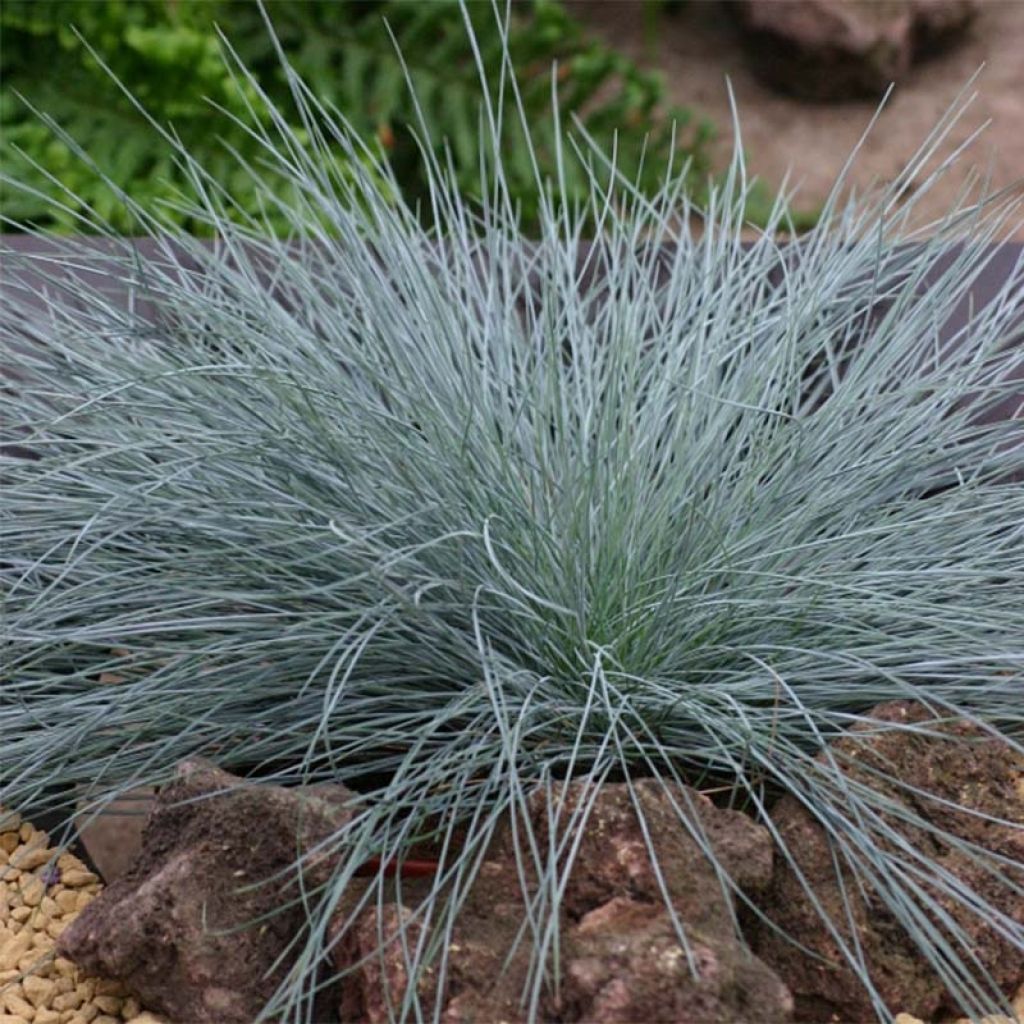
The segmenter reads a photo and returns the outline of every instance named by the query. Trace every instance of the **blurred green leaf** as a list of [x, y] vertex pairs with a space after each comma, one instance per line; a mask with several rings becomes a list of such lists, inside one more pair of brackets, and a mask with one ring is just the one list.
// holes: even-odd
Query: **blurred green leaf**
[[[246, 121], [246, 102], [261, 109], [252, 91], [232, 77], [221, 56], [218, 26], [273, 103], [288, 109], [288, 85], [256, 0], [54, 0], [48, 3], [8, 0], [0, 10], [5, 45], [0, 63], [1, 153], [8, 175], [41, 192], [39, 198], [7, 187], [0, 194], [0, 209], [7, 219], [66, 231], [77, 228], [73, 214], [55, 209], [46, 199], [63, 193], [32, 161], [53, 175], [76, 199], [62, 198], [74, 211], [91, 207], [106, 216], [117, 231], [131, 232], [136, 226], [123, 204], [98, 174], [78, 159], [15, 96], [16, 91], [70, 134], [120, 190], [149, 205], [188, 192], [186, 174], [169, 160], [167, 145], [83, 45], [77, 31], [156, 120], [173, 128], [204, 168], [220, 167], [240, 207], [250, 213], [247, 175], [225, 159], [225, 143], [250, 163], [259, 160], [259, 145], [240, 127], [219, 123], [216, 137], [210, 130], [211, 101]], [[426, 196], [426, 178], [409, 125], [416, 123], [415, 111], [389, 29], [402, 52], [436, 152], [449, 144], [460, 189], [471, 198], [480, 194], [479, 120], [481, 85], [458, 0], [309, 0], [303, 3], [269, 3], [268, 12], [288, 59], [321, 100], [336, 107], [369, 143], [385, 148], [403, 191], [411, 200]], [[662, 108], [662, 82], [603, 44], [587, 39], [580, 25], [557, 0], [525, 0], [514, 5], [508, 42], [543, 175], [555, 178], [551, 75], [557, 60], [559, 116], [567, 128], [575, 115], [600, 146], [610, 152], [614, 138], [619, 169], [649, 193], [661, 182], [673, 146], [671, 120], [687, 126], [675, 146], [691, 158], [694, 187], [701, 188], [708, 170], [705, 152], [711, 126], [684, 110]], [[507, 175], [527, 223], [535, 220], [539, 196], [521, 125], [509, 115], [504, 146]], [[501, 65], [502, 32], [490, 3], [472, 3], [467, 7], [492, 91]], [[566, 148], [565, 199], [582, 196], [587, 171], [573, 152]], [[184, 211], [171, 217], [195, 231]]]

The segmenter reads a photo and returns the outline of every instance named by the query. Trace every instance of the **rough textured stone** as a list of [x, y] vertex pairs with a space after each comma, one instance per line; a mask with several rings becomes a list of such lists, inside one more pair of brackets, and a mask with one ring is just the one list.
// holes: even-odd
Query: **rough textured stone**
[[484, 862], [458, 919], [449, 953], [449, 968], [442, 1024], [477, 1024], [484, 1021], [498, 1021], [515, 1024], [529, 1020], [527, 1009], [521, 1002], [533, 949], [530, 934], [520, 935], [524, 914], [520, 880], [514, 862], [507, 856]]
[[[661, 886], [646, 844], [651, 842], [665, 887], [679, 918], [710, 933], [733, 933], [729, 912], [730, 898], [694, 836], [681, 824], [675, 807], [686, 813], [702, 843], [712, 848], [718, 863], [747, 893], [761, 891], [772, 876], [772, 846], [769, 833], [741, 812], [718, 809], [706, 796], [688, 788], [644, 778], [633, 784], [634, 796], [643, 811], [648, 838], [640, 824], [627, 785], [603, 785], [587, 821], [564, 896], [564, 909], [575, 920], [618, 895], [656, 904], [662, 903]], [[583, 783], [572, 783], [552, 788], [552, 802], [560, 805], [563, 823], [591, 796]], [[531, 802], [534, 829], [542, 846], [549, 841], [549, 809], [547, 799], [537, 793]]]
[[876, 98], [894, 81], [907, 72], [915, 60], [961, 37], [977, 13], [976, 0], [742, 0], [730, 6], [739, 21], [755, 71], [772, 86], [801, 98], [825, 102], [863, 97]]
[[561, 997], [561, 1020], [603, 1024], [631, 1024], [638, 1021], [668, 1021], [731, 1024], [789, 1019], [793, 1001], [786, 987], [766, 965], [737, 944], [724, 944], [689, 929], [690, 957], [682, 947], [667, 910], [619, 896], [588, 913], [569, 934], [563, 954], [566, 980]]
[[90, 860], [108, 884], [128, 871], [138, 856], [142, 845], [142, 835], [155, 799], [152, 787], [139, 787], [128, 792], [95, 816], [85, 809], [85, 801], [80, 802], [75, 822], [80, 840]]
[[[1006, 873], [1018, 886], [1024, 885], [1024, 761], [1007, 744], [964, 721], [928, 726], [935, 736], [859, 724], [832, 745], [832, 752], [848, 777], [875, 788], [935, 827], [1007, 858]], [[773, 808], [772, 816], [796, 862], [834, 922], [843, 922], [849, 906], [872, 980], [890, 1010], [928, 1019], [962, 1013], [880, 898], [870, 890], [862, 897], [845, 867], [841, 886], [834, 867], [833, 853], [819, 824], [798, 801], [787, 795]], [[777, 971], [793, 992], [799, 1020], [870, 1020], [875, 1015], [865, 989], [841, 958], [839, 948], [815, 911], [791, 865], [780, 856], [771, 888], [761, 904], [771, 919], [827, 961], [816, 960], [766, 928], [752, 938], [756, 953]], [[939, 836], [891, 814], [885, 820], [909, 843], [1018, 923], [1024, 925], [1024, 897]], [[931, 894], [970, 936], [973, 952], [1009, 998], [1024, 981], [1024, 963], [1019, 952], [981, 919], [933, 888]], [[867, 717], [882, 722], [929, 723], [933, 716], [921, 704], [893, 701], [874, 708]], [[942, 805], [884, 781], [887, 776], [948, 802]], [[981, 817], [955, 809], [958, 804], [988, 817]]]
[[[387, 1024], [398, 1015], [407, 994], [409, 983], [409, 964], [423, 938], [424, 926], [411, 909], [400, 904], [390, 903], [379, 908], [373, 907], [363, 913], [335, 950], [335, 962], [339, 970], [363, 961], [361, 968], [353, 978], [342, 983], [339, 1009], [341, 1021], [359, 1021], [365, 1024]], [[436, 991], [436, 969], [428, 965], [417, 979], [417, 994], [422, 1007], [432, 1006]]]
[[[302, 906], [279, 913], [257, 926], [226, 933], [280, 906], [288, 883], [279, 880], [243, 893], [237, 887], [266, 879], [294, 862], [297, 848], [305, 849], [341, 828], [351, 818], [352, 808], [342, 806], [352, 795], [342, 787], [317, 787], [318, 793], [249, 784], [199, 759], [179, 764], [175, 780], [161, 790], [145, 830], [140, 858], [129, 870], [101, 893], [59, 937], [57, 952], [93, 974], [121, 979], [147, 1006], [178, 1022], [252, 1022], [280, 984], [288, 966], [263, 976], [305, 921]], [[329, 869], [325, 858], [310, 866], [306, 882], [316, 885]]]
[[[772, 849], [768, 833], [738, 812], [720, 810], [694, 790], [645, 780], [633, 786], [671, 903], [697, 952], [701, 970], [695, 978], [673, 926], [627, 785], [605, 784], [595, 795], [581, 782], [562, 784], [530, 798], [528, 812], [539, 850], [565, 838], [566, 829], [580, 841], [564, 893], [559, 927], [564, 981], [560, 992], [543, 991], [534, 1018], [566, 1021], [736, 1022], [787, 1021], [793, 1004], [784, 986], [768, 967], [754, 958], [735, 934], [732, 900], [694, 838], [681, 825], [672, 802], [681, 808], [739, 886], [752, 892], [765, 888], [771, 876]], [[500, 1021], [510, 1024], [531, 1019], [530, 1007], [521, 998], [528, 985], [535, 933], [522, 927], [525, 915], [522, 885], [534, 891], [539, 881], [527, 862], [517, 868], [511, 827], [498, 833], [460, 910], [447, 951], [447, 969], [440, 1001], [442, 1024]], [[395, 980], [394, 991], [405, 994], [405, 965], [386, 955], [356, 967], [342, 1001], [342, 1019], [378, 1019], [379, 1005], [371, 1002], [383, 975]], [[345, 971], [382, 925], [385, 933], [407, 912], [391, 906], [382, 921], [376, 908], [362, 912], [339, 945], [336, 967]], [[593, 804], [582, 832], [571, 816], [594, 796]], [[437, 993], [435, 977], [420, 980], [433, 1000]], [[548, 835], [554, 817], [562, 822], [556, 838]]]

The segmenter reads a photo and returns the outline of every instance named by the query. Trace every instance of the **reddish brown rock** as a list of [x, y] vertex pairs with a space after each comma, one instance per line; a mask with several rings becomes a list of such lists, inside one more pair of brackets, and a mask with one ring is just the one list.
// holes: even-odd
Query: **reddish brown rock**
[[563, 955], [566, 979], [561, 994], [560, 1020], [596, 1024], [631, 1024], [638, 1021], [700, 1022], [704, 1024], [739, 1024], [789, 1020], [793, 1001], [786, 987], [768, 967], [737, 943], [727, 944], [706, 937], [694, 930], [687, 930], [689, 952], [682, 946], [667, 910], [619, 896], [587, 914], [569, 934]]
[[[633, 798], [626, 785], [605, 785], [598, 794], [581, 839], [564, 896], [564, 910], [575, 920], [618, 895], [658, 905], [662, 902], [662, 887], [648, 849], [648, 839], [654, 851], [663, 884], [679, 917], [709, 934], [731, 934], [730, 896], [708, 858], [701, 851], [701, 843], [713, 850], [718, 865], [746, 892], [756, 892], [767, 886], [772, 874], [772, 844], [768, 831], [740, 812], [719, 809], [705, 796], [689, 788], [645, 778], [633, 784]], [[591, 796], [582, 783], [554, 786], [550, 803], [559, 807], [563, 823]], [[534, 829], [542, 848], [549, 840], [550, 811], [546, 799], [537, 794], [531, 802]], [[691, 835], [680, 821], [676, 807], [687, 817], [695, 834]], [[642, 828], [633, 803], [634, 797], [642, 810], [647, 829]]]
[[[251, 785], [199, 759], [179, 764], [176, 778], [160, 792], [143, 836], [142, 850], [135, 864], [101, 893], [59, 937], [57, 951], [93, 975], [121, 979], [148, 1008], [176, 1021], [251, 1024], [288, 972], [286, 964], [264, 975], [306, 921], [302, 905], [286, 909], [255, 926], [228, 932], [280, 907], [290, 890], [285, 878], [243, 893], [237, 887], [264, 880], [294, 863], [297, 849], [306, 849], [340, 829], [353, 814], [344, 804], [352, 795], [342, 787], [317, 787], [315, 792]], [[329, 863], [323, 859], [310, 867], [305, 880], [310, 886], [326, 879]], [[207, 797], [185, 804], [180, 801], [199, 796]]]
[[729, 6], [739, 22], [755, 72], [770, 85], [794, 96], [815, 101], [834, 101], [859, 98], [880, 98], [885, 89], [908, 71], [914, 61], [963, 36], [977, 12], [976, 0], [740, 0]]
[[[515, 865], [506, 860], [492, 860], [482, 863], [475, 882], [465, 897], [448, 949], [442, 999], [436, 1003], [439, 981], [436, 958], [418, 975], [416, 991], [408, 1000], [418, 1000], [421, 1017], [434, 1019], [439, 1004], [442, 1024], [479, 1024], [496, 1020], [514, 1024], [528, 1020], [520, 999], [526, 982], [532, 950], [529, 940], [516, 944], [525, 914]], [[334, 969], [345, 974], [340, 983], [339, 1017], [343, 1022], [386, 1020], [386, 1004], [399, 1005], [409, 994], [409, 965], [399, 944], [390, 941], [382, 950], [376, 944], [378, 935], [397, 936], [400, 923], [406, 924], [407, 947], [411, 952], [423, 934], [423, 925], [409, 908], [428, 896], [431, 883], [421, 880], [402, 882], [402, 894], [410, 904], [384, 903], [383, 916], [376, 906], [366, 907], [350, 921], [358, 894], [355, 888], [347, 894], [335, 917], [333, 933], [341, 936], [335, 948]], [[388, 994], [384, 996], [381, 983], [388, 985]]]
[[525, 1024], [529, 1019], [528, 1009], [521, 1000], [527, 981], [533, 946], [529, 932], [521, 934], [524, 910], [518, 873], [511, 858], [484, 862], [459, 916], [449, 954], [450, 962], [442, 1024], [480, 1024], [485, 1021], [501, 1021], [507, 1024]]
[[138, 787], [127, 792], [119, 799], [112, 802], [97, 815], [93, 814], [86, 801], [80, 801], [75, 822], [80, 840], [89, 859], [104, 880], [108, 884], [128, 871], [137, 858], [142, 846], [142, 835], [155, 799], [153, 787]]
[[[1024, 762], [1009, 745], [964, 721], [928, 727], [935, 735], [857, 725], [833, 744], [832, 753], [848, 777], [872, 787], [933, 826], [1008, 859], [1003, 869], [1013, 885], [1024, 887]], [[833, 852], [820, 825], [796, 799], [786, 796], [773, 808], [772, 817], [800, 869], [833, 922], [843, 922], [852, 914], [857, 937], [873, 982], [889, 1009], [927, 1019], [958, 1015], [961, 1011], [878, 895], [869, 889], [863, 897], [848, 870], [837, 879]], [[841, 958], [839, 947], [814, 909], [792, 865], [779, 856], [772, 886], [761, 904], [772, 920], [825, 960], [817, 960], [766, 928], [753, 937], [754, 950], [780, 975], [795, 995], [798, 1020], [871, 1020], [876, 1016], [863, 984]], [[885, 821], [911, 845], [1020, 925], [1024, 925], [1024, 894], [992, 876], [985, 866], [930, 830], [910, 825], [893, 812]], [[933, 887], [930, 893], [970, 936], [972, 951], [1009, 998], [1024, 981], [1024, 962], [1019, 949], [998, 934], [988, 923]], [[880, 722], [929, 723], [933, 716], [921, 704], [893, 702], [876, 707], [868, 716]], [[892, 778], [938, 798], [945, 804], [912, 794], [884, 779]], [[849, 941], [849, 926], [840, 925], [840, 933]], [[958, 803], [978, 813], [957, 810]]]
[[[336, 949], [334, 957], [339, 970], [361, 963], [358, 972], [342, 981], [339, 1012], [341, 1021], [359, 1021], [368, 1024], [384, 1024], [400, 1016], [408, 994], [410, 963], [424, 957], [416, 952], [424, 938], [424, 926], [411, 909], [400, 904], [390, 903], [379, 908], [373, 907], [364, 912]], [[436, 968], [428, 965], [416, 979], [417, 997], [428, 1017], [436, 995]]]
[[[732, 898], [696, 841], [680, 823], [673, 802], [687, 815], [718, 861], [743, 889], [753, 892], [764, 888], [770, 880], [772, 850], [768, 833], [738, 812], [720, 810], [694, 790], [644, 779], [633, 786], [669, 898], [696, 953], [699, 971], [695, 976], [669, 915], [628, 786], [605, 784], [596, 795], [578, 781], [532, 796], [528, 811], [539, 850], [547, 850], [549, 839], [578, 838], [578, 848], [564, 892], [559, 928], [564, 981], [560, 991], [538, 990], [533, 1008], [521, 998], [529, 989], [537, 933], [523, 925], [526, 913], [521, 887], [536, 893], [538, 880], [528, 861], [517, 868], [511, 827], [497, 835], [459, 912], [448, 948], [440, 1017], [443, 1024], [544, 1019], [605, 1022], [786, 1021], [792, 1003], [782, 982], [749, 952], [735, 933]], [[406, 966], [385, 953], [356, 967], [346, 985], [342, 1019], [377, 1019], [372, 993], [387, 976], [396, 994], [406, 995]], [[381, 925], [377, 910], [366, 910], [339, 945], [338, 969], [352, 968]], [[585, 828], [569, 824], [572, 814], [594, 798]], [[404, 912], [391, 907], [382, 930], [393, 929]], [[434, 998], [436, 981], [430, 974], [425, 991]], [[561, 821], [556, 838], [549, 835], [553, 818]], [[428, 1011], [420, 989], [421, 1010]]]

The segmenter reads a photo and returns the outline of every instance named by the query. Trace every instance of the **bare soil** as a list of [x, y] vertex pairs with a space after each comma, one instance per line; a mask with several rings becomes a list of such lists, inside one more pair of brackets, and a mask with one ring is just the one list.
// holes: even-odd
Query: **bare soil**
[[[882, 99], [828, 104], [807, 103], [773, 91], [753, 76], [726, 3], [715, 0], [688, 0], [677, 11], [659, 14], [652, 33], [645, 29], [644, 0], [569, 0], [575, 13], [599, 37], [620, 48], [644, 66], [664, 72], [669, 101], [710, 117], [721, 133], [713, 148], [717, 166], [726, 164], [733, 147], [727, 77], [736, 96], [749, 171], [776, 191], [789, 170], [791, 184], [801, 185], [796, 208], [819, 207]], [[872, 182], [892, 181], [977, 70], [985, 65], [972, 89], [978, 95], [950, 135], [950, 151], [987, 121], [992, 121], [981, 137], [921, 202], [922, 223], [939, 218], [954, 204], [971, 167], [990, 173], [992, 190], [1015, 186], [1024, 197], [1024, 0], [981, 0], [979, 15], [963, 39], [943, 53], [917, 64], [897, 85], [861, 152], [848, 180], [859, 191]], [[1007, 236], [1024, 242], [1023, 213]]]

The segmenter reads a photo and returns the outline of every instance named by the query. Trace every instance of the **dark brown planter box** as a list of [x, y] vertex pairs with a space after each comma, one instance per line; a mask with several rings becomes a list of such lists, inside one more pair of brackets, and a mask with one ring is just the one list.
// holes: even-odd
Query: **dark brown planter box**
[[[1017, 274], [1023, 289], [1024, 243], [1003, 243], [987, 248], [991, 256], [985, 269], [939, 330], [938, 343], [940, 347], [965, 326], [970, 316], [986, 306], [996, 297], [1006, 281]], [[0, 276], [0, 306], [11, 289], [16, 289], [23, 298], [39, 287], [54, 280], [18, 256], [43, 257], [57, 250], [53, 242], [24, 235], [0, 235], [0, 252], [3, 256], [3, 272]], [[127, 287], [111, 285], [102, 272], [103, 254], [112, 252], [112, 244], [102, 239], [79, 239], [82, 243], [95, 252], [97, 269], [81, 264], [72, 271], [61, 271], [80, 283], [102, 288], [115, 306], [127, 309], [132, 302], [136, 313], [145, 319], [154, 318], [156, 309], [140, 287], [133, 295]], [[983, 413], [981, 423], [1024, 417], [1024, 367], [1017, 367], [1010, 370], [1010, 377], [1021, 381], [1021, 390]], [[168, 265], [168, 256], [152, 239], [144, 238], [133, 241], [142, 262], [157, 261]], [[921, 284], [926, 289], [953, 261], [960, 249], [954, 246], [940, 258]], [[5, 377], [16, 376], [16, 356], [19, 340], [1, 335], [5, 352], [15, 352], [15, 360], [7, 355], [8, 366], [0, 365]], [[195, 262], [179, 250], [172, 263], [184, 274], [200, 272]], [[1021, 331], [1010, 341], [1012, 345], [1024, 344], [1024, 301], [1017, 320]], [[583, 285], [584, 289], [599, 286], [601, 282], [592, 273]], [[0, 322], [0, 332], [10, 333], [3, 327], [4, 317]], [[792, 251], [799, 257], [799, 242]]]

